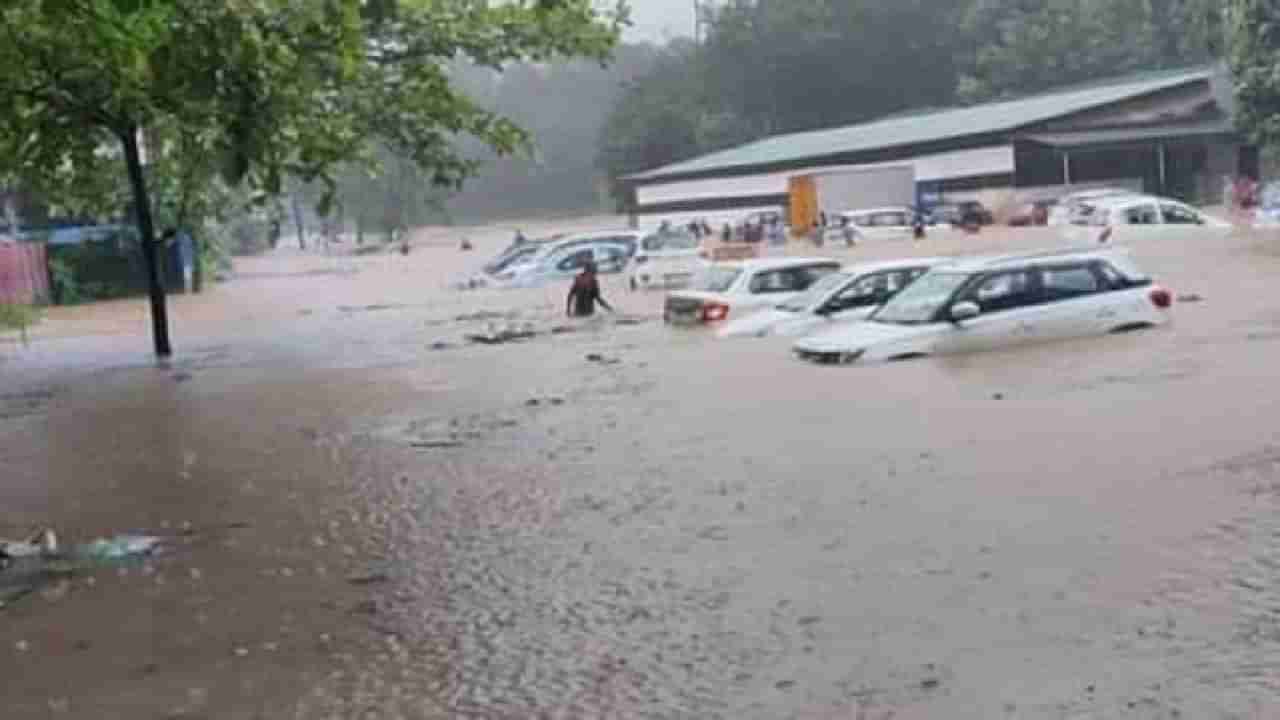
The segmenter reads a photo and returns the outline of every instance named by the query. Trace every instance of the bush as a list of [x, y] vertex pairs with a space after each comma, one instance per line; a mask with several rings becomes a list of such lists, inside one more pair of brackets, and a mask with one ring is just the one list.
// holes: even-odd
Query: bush
[[20, 333], [21, 341], [25, 346], [28, 342], [28, 328], [40, 320], [41, 314], [40, 309], [25, 305], [0, 303], [0, 330], [12, 331], [16, 330]]

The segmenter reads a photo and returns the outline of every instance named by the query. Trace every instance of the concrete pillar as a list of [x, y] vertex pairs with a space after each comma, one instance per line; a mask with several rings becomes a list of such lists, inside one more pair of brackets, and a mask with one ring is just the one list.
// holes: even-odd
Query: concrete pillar
[[1165, 143], [1160, 143], [1157, 148], [1159, 181], [1158, 193], [1162, 195], [1167, 195], [1167, 149]]

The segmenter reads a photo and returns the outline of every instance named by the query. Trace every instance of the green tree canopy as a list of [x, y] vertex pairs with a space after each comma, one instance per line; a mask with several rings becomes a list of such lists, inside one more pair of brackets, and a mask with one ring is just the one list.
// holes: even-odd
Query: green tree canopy
[[[501, 3], [467, 0], [78, 0], [8, 3], [1, 7], [0, 80], [0, 162], [4, 170], [55, 197], [97, 196], [107, 163], [126, 170], [148, 268], [156, 352], [163, 357], [171, 353], [158, 265], [145, 156], [202, 149], [223, 178], [268, 196], [280, 192], [288, 175], [333, 186], [333, 173], [345, 162], [366, 158], [379, 143], [426, 170], [434, 184], [457, 186], [476, 166], [456, 152], [452, 138], [467, 134], [504, 153], [526, 145], [527, 133], [457, 90], [447, 70], [459, 55], [494, 70], [520, 61], [547, 61], [570, 55], [606, 59], [625, 22], [625, 6], [603, 13], [589, 0], [517, 0]], [[210, 177], [197, 163], [186, 162], [187, 171]], [[145, 131], [161, 145], [147, 148], [141, 139]]]
[[1229, 13], [1230, 49], [1229, 58], [1235, 81], [1238, 121], [1242, 129], [1251, 134], [1260, 145], [1272, 148], [1280, 148], [1280, 3], [1275, 0], [1232, 0]]

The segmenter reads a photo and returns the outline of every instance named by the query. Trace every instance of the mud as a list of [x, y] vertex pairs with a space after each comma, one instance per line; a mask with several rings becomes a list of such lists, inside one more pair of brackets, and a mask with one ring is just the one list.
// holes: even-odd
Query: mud
[[[1280, 237], [1242, 234], [1216, 246], [1190, 243], [1136, 248], [1144, 267], [1176, 294], [1206, 299], [1178, 304], [1170, 329], [880, 368], [815, 368], [789, 359], [784, 343], [726, 342], [661, 326], [661, 296], [628, 293], [619, 277], [605, 280], [605, 297], [638, 324], [564, 319], [564, 289], [456, 292], [447, 286], [506, 244], [509, 232], [469, 232], [479, 251], [463, 254], [447, 232], [418, 238], [410, 256], [327, 257], [287, 252], [241, 263], [239, 278], [206, 295], [174, 300], [178, 358], [161, 368], [147, 357], [145, 304], [131, 301], [52, 311], [27, 348], [0, 340], [0, 536], [23, 537], [36, 527], [55, 526], [68, 544], [129, 531], [185, 537], [182, 549], [126, 567], [79, 572], [0, 611], [0, 704], [6, 718], [507, 718], [550, 717], [779, 718], [1280, 718], [1280, 412], [1273, 357], [1280, 334]], [[825, 251], [846, 258], [1038, 248], [1055, 242], [1046, 232], [1004, 231]], [[492, 323], [534, 328], [534, 336], [509, 345], [468, 345]]]

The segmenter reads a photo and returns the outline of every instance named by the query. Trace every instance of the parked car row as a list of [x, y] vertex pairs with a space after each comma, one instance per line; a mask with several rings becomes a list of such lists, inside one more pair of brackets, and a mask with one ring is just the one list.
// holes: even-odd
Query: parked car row
[[842, 266], [835, 260], [816, 258], [785, 258], [713, 264], [705, 268], [689, 290], [668, 293], [663, 316], [668, 325], [712, 328], [721, 338], [799, 337], [791, 349], [798, 358], [827, 365], [895, 361], [1044, 341], [1130, 331], [1166, 324], [1174, 296], [1141, 271], [1126, 250], [1087, 248], [974, 258], [920, 258]]

